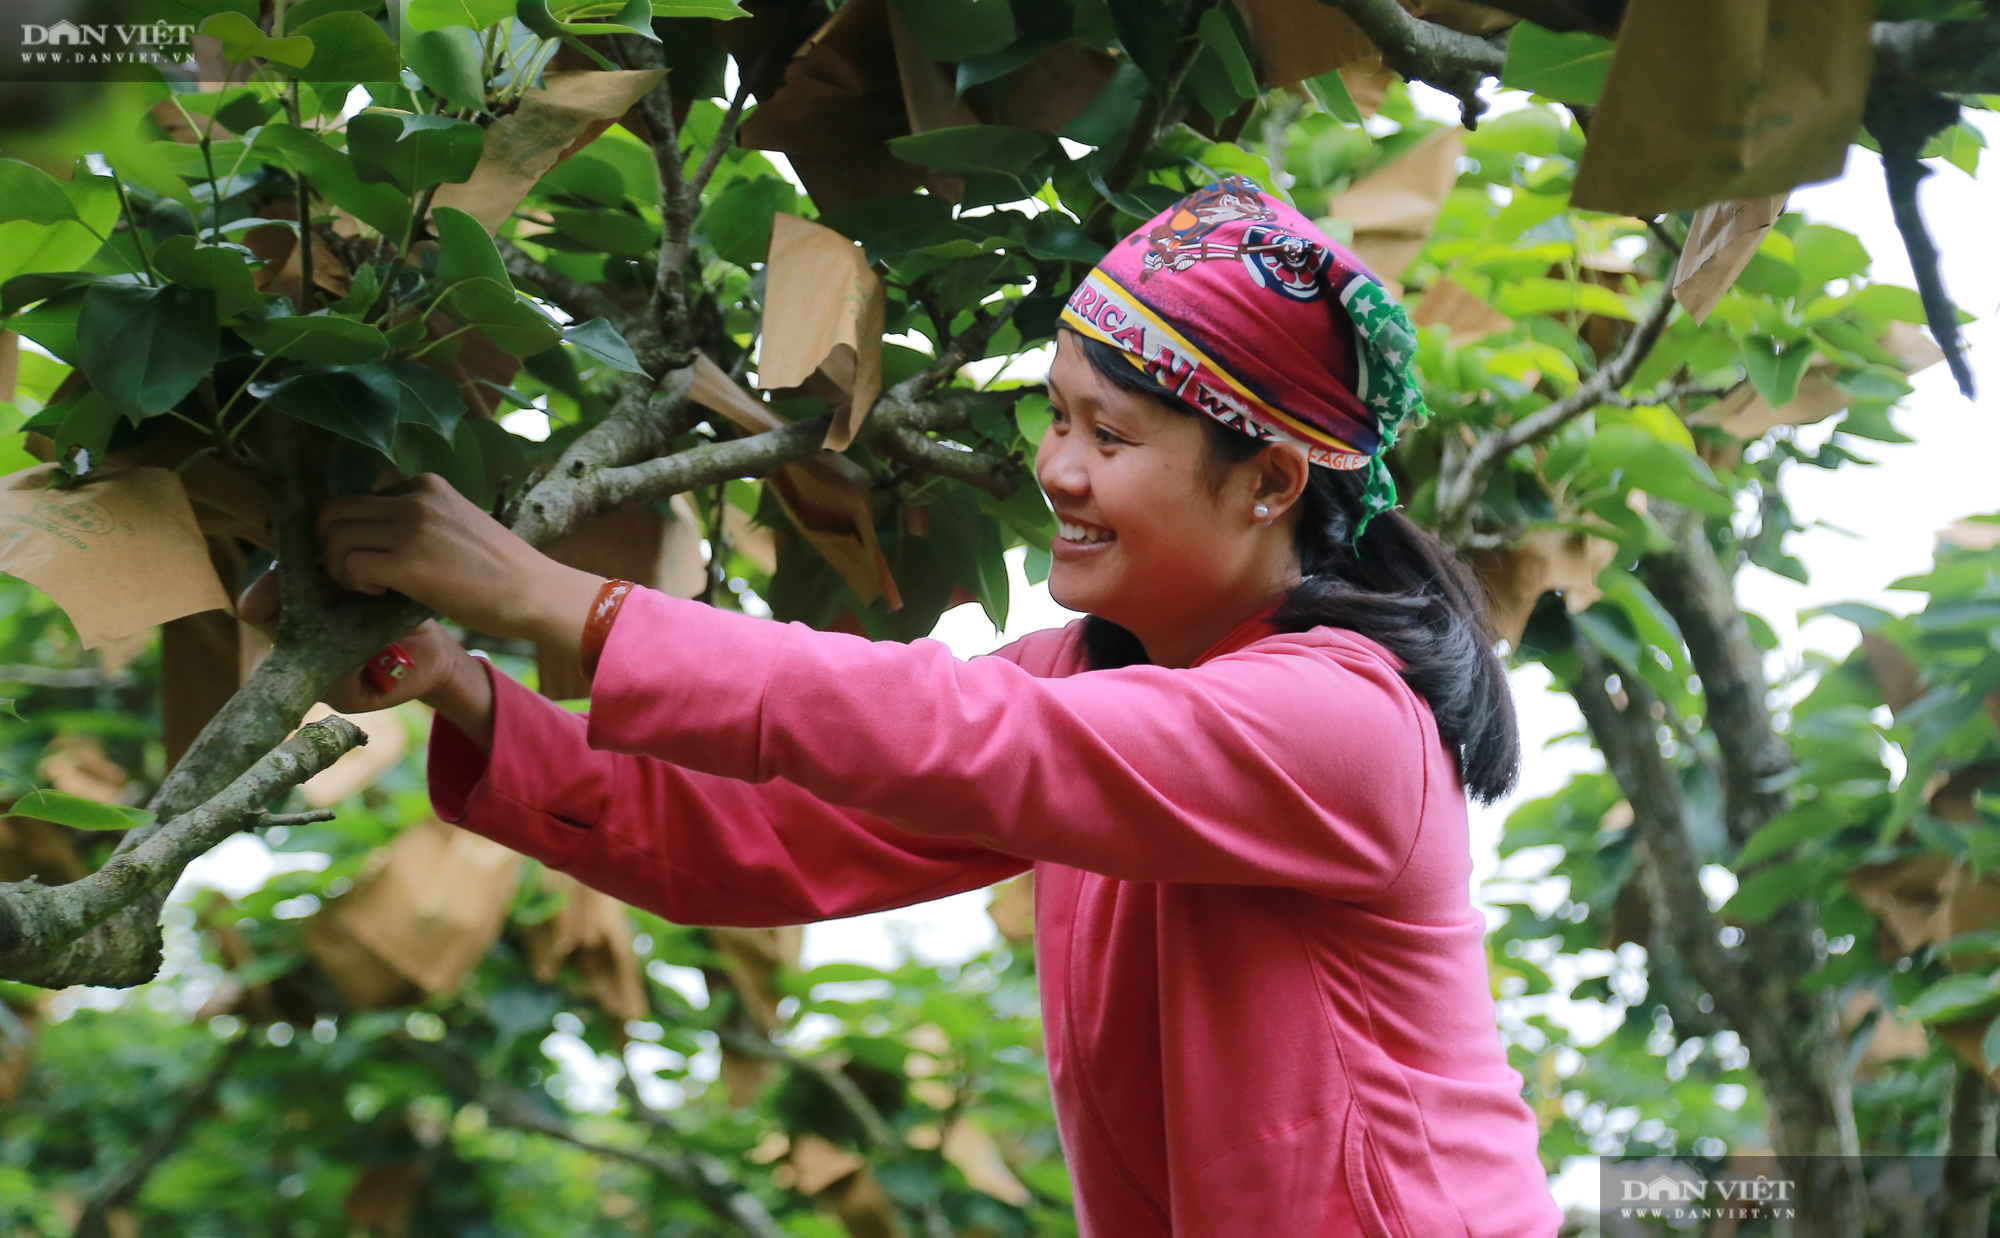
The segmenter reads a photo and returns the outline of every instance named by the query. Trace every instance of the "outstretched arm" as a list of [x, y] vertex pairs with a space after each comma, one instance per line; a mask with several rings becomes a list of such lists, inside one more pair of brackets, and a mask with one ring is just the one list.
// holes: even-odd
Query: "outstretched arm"
[[753, 784], [679, 769], [657, 759], [593, 750], [586, 741], [586, 717], [570, 713], [474, 659], [468, 659], [489, 684], [491, 737], [488, 752], [440, 713], [429, 753], [429, 786], [439, 816], [510, 846], [615, 897], [679, 923], [752, 927], [801, 923], [887, 909], [990, 885], [1025, 870], [1027, 863], [967, 841], [911, 835], [878, 817], [832, 807], [796, 785], [780, 781]]

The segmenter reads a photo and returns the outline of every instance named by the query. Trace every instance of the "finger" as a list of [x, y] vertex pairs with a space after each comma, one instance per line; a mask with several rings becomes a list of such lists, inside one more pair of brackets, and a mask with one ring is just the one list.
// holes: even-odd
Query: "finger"
[[330, 526], [323, 541], [321, 557], [329, 573], [344, 587], [353, 588], [347, 576], [346, 560], [355, 552], [374, 552], [394, 555], [403, 552], [408, 546], [409, 532], [406, 526], [376, 521], [343, 520]]
[[400, 586], [406, 574], [404, 566], [395, 554], [374, 550], [357, 550], [347, 553], [342, 561], [342, 573], [346, 578], [345, 584], [350, 589], [377, 596]]
[[384, 495], [351, 495], [332, 497], [323, 502], [316, 517], [316, 530], [323, 539], [329, 527], [338, 522], [394, 523], [407, 517], [410, 500], [402, 496]]
[[237, 602], [238, 617], [244, 622], [254, 627], [265, 627], [277, 622], [281, 608], [281, 595], [277, 570], [273, 568], [262, 575], [245, 590]]

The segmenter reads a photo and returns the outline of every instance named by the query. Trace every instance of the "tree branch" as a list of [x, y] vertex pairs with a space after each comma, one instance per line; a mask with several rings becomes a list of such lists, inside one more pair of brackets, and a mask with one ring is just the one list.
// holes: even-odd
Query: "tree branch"
[[811, 1074], [832, 1092], [854, 1119], [868, 1146], [878, 1150], [895, 1149], [900, 1142], [878, 1108], [845, 1072], [828, 1062], [795, 1054], [764, 1036], [737, 1030], [724, 1030], [718, 1033], [722, 1041], [729, 1049], [747, 1056], [761, 1057]]
[[1981, 20], [1877, 22], [1871, 31], [1874, 59], [1870, 88], [1870, 107], [1875, 108], [1878, 98], [1900, 99], [1928, 94], [1959, 95], [2000, 93], [2000, 21], [1990, 17]]
[[182, 1092], [166, 1122], [153, 1133], [133, 1157], [105, 1179], [87, 1201], [74, 1231], [77, 1238], [108, 1238], [110, 1231], [106, 1214], [134, 1198], [159, 1162], [179, 1147], [189, 1127], [207, 1107], [224, 1079], [250, 1046], [248, 1031], [240, 1032], [218, 1050], [211, 1066], [193, 1085]]
[[1938, 251], [1929, 234], [1918, 203], [1918, 186], [1930, 173], [1920, 156], [1930, 138], [1958, 121], [1959, 104], [1937, 94], [1900, 94], [1891, 85], [1879, 84], [1871, 88], [1864, 124], [1878, 142], [1893, 217], [1905, 244], [1930, 329], [1962, 393], [1970, 400], [1974, 394], [1973, 376], [1963, 353], [1955, 307], [1945, 290]]
[[[567, 1124], [543, 1111], [524, 1091], [484, 1078], [476, 1065], [450, 1049], [428, 1045], [398, 1033], [398, 1040], [412, 1055], [432, 1068], [454, 1092], [485, 1107], [492, 1122], [554, 1138], [586, 1151], [641, 1166], [687, 1192], [721, 1220], [753, 1238], [786, 1238], [761, 1203], [730, 1181], [719, 1162], [705, 1157], [706, 1170], [692, 1158], [664, 1155], [646, 1148], [631, 1148], [597, 1142], [577, 1135]], [[655, 1127], [671, 1130], [670, 1124], [655, 1122]]]
[[1321, 0], [1345, 13], [1380, 50], [1384, 65], [1410, 80], [1421, 81], [1460, 99], [1463, 125], [1474, 129], [1485, 106], [1477, 92], [1486, 77], [1499, 77], [1505, 60], [1504, 34], [1491, 39], [1458, 32], [1413, 16], [1395, 0]]
[[1622, 702], [1605, 686], [1614, 669], [1590, 641], [1579, 633], [1574, 643], [1582, 674], [1566, 686], [1578, 704], [1592, 735], [1633, 810], [1634, 830], [1643, 859], [1641, 873], [1659, 936], [1671, 945], [1679, 960], [1726, 1011], [1741, 1007], [1732, 962], [1724, 953], [1718, 937], [1722, 925], [1710, 909], [1700, 882], [1700, 863], [1685, 828], [1685, 805], [1678, 771], [1660, 751], [1652, 708], [1657, 699], [1643, 680], [1633, 674], [1619, 674]]
[[1477, 441], [1450, 472], [1441, 471], [1437, 488], [1436, 519], [1438, 536], [1450, 546], [1463, 547], [1473, 532], [1472, 525], [1476, 503], [1490, 475], [1517, 449], [1553, 434], [1571, 421], [1614, 397], [1631, 379], [1660, 338], [1676, 306], [1668, 289], [1662, 287], [1660, 298], [1638, 324], [1619, 353], [1566, 396]]
[[147, 894], [170, 886], [190, 861], [258, 819], [270, 800], [332, 765], [342, 754], [367, 741], [364, 734], [347, 719], [334, 717], [307, 726], [268, 753], [211, 800], [156, 827], [139, 844], [117, 854], [98, 871], [67, 885], [51, 887], [32, 881], [0, 884], [0, 977], [50, 987], [78, 983], [126, 982], [131, 950], [143, 947], [151, 952], [157, 967], [157, 932], [138, 942], [87, 940], [92, 931]]
[[1796, 766], [1789, 747], [1777, 732], [1766, 704], [1762, 657], [1735, 598], [1731, 576], [1710, 547], [1702, 515], [1675, 504], [1656, 500], [1650, 510], [1669, 539], [1669, 549], [1644, 556], [1639, 571], [1647, 586], [1677, 622], [1702, 685], [1708, 725], [1718, 744], [1728, 834], [1737, 847], [1786, 807], [1785, 780]]
[[959, 449], [900, 425], [879, 435], [877, 445], [887, 454], [911, 466], [980, 488], [1002, 499], [1010, 495], [1020, 486], [1021, 468], [1013, 459], [982, 451]]
[[1938, 1238], [1987, 1238], [1993, 1191], [2000, 1182], [2000, 1161], [1995, 1158], [1996, 1125], [2000, 1123], [2000, 1093], [1977, 1067], [1961, 1062], [1957, 1067], [1948, 1120], [1940, 1198]]
[[495, 242], [511, 277], [535, 284], [553, 302], [580, 321], [603, 317], [619, 327], [630, 343], [632, 333], [639, 325], [638, 316], [619, 304], [600, 288], [549, 269], [508, 238], [498, 237]]

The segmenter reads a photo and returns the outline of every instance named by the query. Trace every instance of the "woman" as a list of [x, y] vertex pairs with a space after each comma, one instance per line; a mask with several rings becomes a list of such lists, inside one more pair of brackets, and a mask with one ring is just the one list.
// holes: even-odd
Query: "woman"
[[1191, 196], [1116, 248], [1070, 299], [1048, 387], [1055, 414], [1035, 466], [1060, 523], [1049, 584], [1054, 599], [1091, 617], [962, 664], [937, 643], [883, 644], [750, 618], [593, 577], [542, 557], [433, 477], [403, 495], [334, 499], [321, 517], [328, 569], [350, 588], [402, 591], [471, 627], [576, 655], [595, 680], [588, 717], [571, 715], [466, 655], [433, 624], [407, 642], [417, 666], [392, 696], [349, 682], [335, 705], [360, 710], [416, 696], [436, 707], [429, 782], [438, 813], [666, 919], [704, 925], [783, 925], [899, 907], [1035, 871], [1038, 970], [1052, 1083], [1083, 1234], [1098, 1238], [1243, 1235], [1549, 1236], [1559, 1223], [1536, 1154], [1536, 1126], [1498, 1039], [1470, 873], [1465, 793], [1490, 801], [1512, 785], [1519, 752], [1503, 670], [1487, 646], [1476, 592], [1460, 568], [1398, 512], [1381, 453], [1420, 403], [1408, 381], [1409, 323], [1352, 256], [1246, 182], [1234, 179]]

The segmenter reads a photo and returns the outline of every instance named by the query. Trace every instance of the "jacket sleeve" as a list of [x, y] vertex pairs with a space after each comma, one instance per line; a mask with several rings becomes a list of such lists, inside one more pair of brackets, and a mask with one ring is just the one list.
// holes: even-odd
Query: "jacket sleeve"
[[435, 719], [427, 763], [433, 806], [441, 818], [507, 845], [606, 893], [678, 923], [741, 927], [795, 924], [903, 906], [989, 885], [1026, 870], [1027, 863], [969, 841], [906, 834], [881, 818], [828, 805], [797, 785], [774, 779], [760, 785], [678, 768], [650, 757], [593, 750], [586, 741], [586, 722], [489, 667], [496, 695], [495, 739], [490, 759], [442, 717]]
[[1028, 860], [1054, 862], [1130, 881], [1284, 885], [1351, 902], [1385, 892], [1406, 864], [1424, 820], [1434, 763], [1447, 760], [1428, 712], [1382, 653], [1359, 638], [1327, 632], [1264, 640], [1188, 670], [1138, 666], [1041, 679], [1003, 656], [959, 662], [938, 642], [883, 643], [750, 618], [636, 589], [624, 604], [597, 671], [588, 739], [598, 749], [655, 756], [684, 768], [747, 782], [785, 780], [830, 803], [890, 821], [911, 835], [955, 839]]

